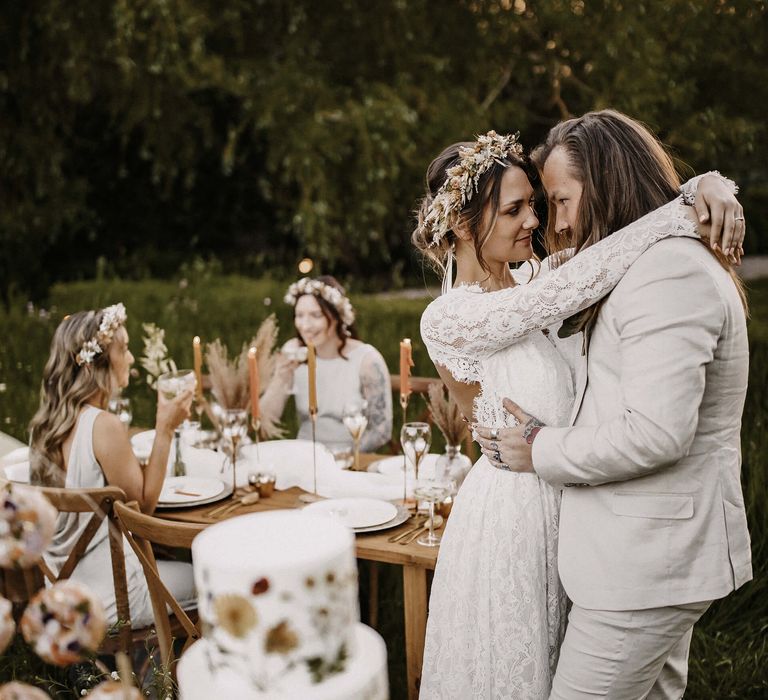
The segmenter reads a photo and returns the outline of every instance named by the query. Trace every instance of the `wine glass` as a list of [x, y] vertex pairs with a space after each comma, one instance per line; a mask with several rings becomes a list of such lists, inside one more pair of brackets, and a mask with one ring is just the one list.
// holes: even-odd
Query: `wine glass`
[[248, 424], [248, 411], [244, 409], [223, 409], [221, 413], [220, 423], [222, 438], [228, 442], [227, 446], [230, 450], [233, 475], [233, 494], [237, 488], [236, 477], [236, 465], [238, 445], [241, 440], [246, 436]]
[[360, 440], [368, 424], [368, 419], [366, 415], [367, 407], [367, 401], [361, 400], [344, 405], [342, 413], [342, 421], [352, 437], [354, 442], [354, 468], [357, 472], [360, 466], [359, 461], [359, 448]]
[[403, 502], [407, 503], [407, 479], [408, 473], [407, 464], [408, 460], [414, 464], [414, 471], [415, 479], [418, 480], [419, 463], [424, 456], [428, 453], [431, 442], [431, 429], [429, 423], [419, 422], [410, 422], [403, 425], [400, 438], [404, 456], [404, 493]]
[[117, 396], [110, 399], [108, 406], [108, 411], [116, 415], [127, 430], [130, 426], [133, 417], [130, 399], [123, 397]]
[[[159, 392], [168, 400], [173, 400], [180, 394], [187, 390], [194, 390], [196, 386], [196, 379], [194, 371], [189, 369], [168, 372], [159, 376], [157, 380], [157, 387]], [[173, 470], [173, 476], [186, 476], [186, 466], [183, 460], [181, 449], [181, 432], [180, 427], [175, 427], [174, 432], [175, 458]]]
[[441, 540], [441, 536], [436, 534], [434, 530], [434, 520], [435, 504], [443, 501], [450, 494], [450, 487], [449, 483], [440, 481], [423, 479], [416, 482], [414, 490], [414, 495], [417, 500], [422, 500], [428, 502], [429, 506], [429, 525], [427, 533], [418, 537], [417, 543], [422, 545], [431, 547], [439, 544]]

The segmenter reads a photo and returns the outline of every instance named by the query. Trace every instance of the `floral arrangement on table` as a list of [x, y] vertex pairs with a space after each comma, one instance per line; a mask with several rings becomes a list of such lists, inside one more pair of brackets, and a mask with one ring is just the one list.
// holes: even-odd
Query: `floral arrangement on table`
[[[251, 400], [248, 356], [248, 352], [251, 347], [256, 348], [256, 363], [258, 368], [259, 386], [265, 388], [269, 385], [275, 370], [276, 362], [276, 346], [278, 327], [274, 313], [265, 319], [250, 342], [243, 344], [240, 353], [231, 360], [227, 348], [219, 338], [207, 344], [205, 358], [209, 373], [212, 393], [217, 403], [227, 409], [247, 409]], [[267, 410], [262, 410], [260, 436], [265, 439], [276, 439], [284, 436], [284, 431], [280, 425], [280, 416], [270, 415]]]
[[157, 389], [157, 378], [162, 374], [177, 370], [175, 362], [168, 355], [168, 350], [164, 340], [165, 330], [152, 323], [143, 323], [142, 328], [145, 334], [142, 338], [144, 345], [144, 352], [140, 360], [141, 365], [147, 373], [146, 382], [153, 389]]
[[428, 405], [431, 416], [434, 422], [440, 430], [446, 441], [446, 445], [455, 446], [460, 445], [467, 435], [468, 429], [468, 424], [456, 402], [440, 381], [429, 384], [428, 391]]

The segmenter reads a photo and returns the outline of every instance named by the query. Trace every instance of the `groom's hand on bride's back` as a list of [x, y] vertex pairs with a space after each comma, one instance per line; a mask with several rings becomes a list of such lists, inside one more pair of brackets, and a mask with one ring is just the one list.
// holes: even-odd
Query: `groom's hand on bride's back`
[[503, 406], [518, 422], [517, 426], [498, 429], [491, 428], [484, 426], [474, 426], [475, 437], [482, 450], [492, 465], [498, 468], [515, 472], [534, 472], [532, 457], [532, 446], [537, 434], [544, 425], [541, 421], [527, 413], [515, 403], [509, 399], [504, 399]]

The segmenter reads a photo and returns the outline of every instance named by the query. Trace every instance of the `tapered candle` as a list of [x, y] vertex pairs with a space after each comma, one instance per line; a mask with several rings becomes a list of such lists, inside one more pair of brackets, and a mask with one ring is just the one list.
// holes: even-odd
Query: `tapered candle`
[[311, 415], [316, 415], [318, 410], [317, 399], [316, 376], [316, 357], [315, 346], [311, 343], [307, 343], [308, 388], [309, 404], [309, 411]]
[[259, 376], [257, 358], [257, 350], [254, 346], [248, 349], [248, 361], [249, 375], [250, 397], [252, 418], [256, 419], [260, 417], [259, 396]]
[[410, 379], [410, 373], [411, 369], [414, 365], [412, 357], [412, 351], [411, 340], [405, 337], [400, 343], [400, 392], [401, 398], [407, 397], [411, 394]]
[[195, 396], [197, 401], [201, 401], [203, 397], [202, 372], [202, 365], [201, 342], [199, 336], [195, 336], [193, 340], [194, 374], [195, 372], [196, 383]]

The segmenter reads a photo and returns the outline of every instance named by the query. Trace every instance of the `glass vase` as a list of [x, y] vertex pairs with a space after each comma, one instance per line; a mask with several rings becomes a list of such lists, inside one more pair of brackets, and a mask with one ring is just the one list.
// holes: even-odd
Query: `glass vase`
[[470, 458], [462, 453], [460, 445], [448, 445], [447, 443], [444, 454], [440, 455], [436, 463], [435, 474], [436, 479], [441, 480], [450, 480], [455, 482], [457, 490], [472, 467], [472, 462]]

